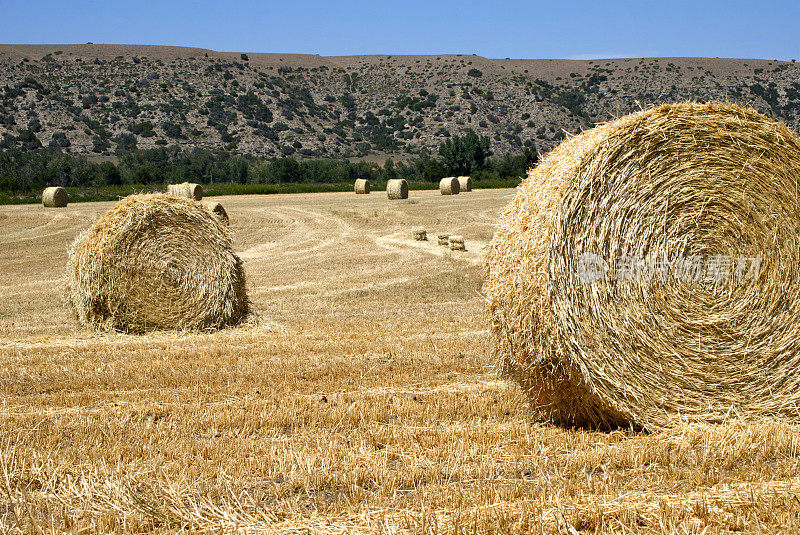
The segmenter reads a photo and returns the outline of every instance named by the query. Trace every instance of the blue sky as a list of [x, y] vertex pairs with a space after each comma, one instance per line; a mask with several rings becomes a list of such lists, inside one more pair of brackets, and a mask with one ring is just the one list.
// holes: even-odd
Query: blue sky
[[732, 1], [650, 1], [626, 2], [597, 1], [549, 2], [517, 1], [479, 2], [470, 0], [346, 1], [305, 0], [287, 1], [198, 1], [0, 0], [0, 43], [105, 43], [191, 46], [231, 52], [290, 52], [329, 55], [370, 54], [475, 54], [492, 58], [575, 58], [665, 56], [743, 57], [786, 60], [800, 57], [800, 0], [774, 2]]

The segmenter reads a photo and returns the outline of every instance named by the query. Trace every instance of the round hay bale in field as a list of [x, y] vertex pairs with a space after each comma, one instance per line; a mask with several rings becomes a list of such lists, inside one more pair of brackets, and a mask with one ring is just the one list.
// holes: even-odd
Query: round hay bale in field
[[356, 194], [370, 194], [370, 181], [366, 179], [355, 179], [354, 189]]
[[458, 179], [460, 187], [460, 192], [472, 192], [472, 180], [470, 176], [459, 176]]
[[634, 113], [571, 138], [554, 149], [528, 176], [504, 211], [488, 252], [484, 288], [490, 312], [494, 354], [524, 389], [541, 415], [559, 424], [595, 427], [627, 426], [655, 430], [693, 421], [718, 422], [732, 416], [800, 418], [800, 207], [800, 139], [785, 126], [750, 110], [732, 105], [681, 103]]
[[441, 195], [455, 195], [460, 193], [460, 184], [458, 179], [454, 177], [446, 177], [442, 179], [441, 178], [439, 187]]
[[408, 185], [406, 179], [392, 179], [387, 182], [387, 195], [389, 200], [408, 199]]
[[202, 200], [203, 190], [201, 185], [193, 183], [183, 182], [185, 183], [168, 185], [167, 189], [167, 193], [174, 196], [192, 199], [198, 201]]
[[48, 187], [44, 189], [42, 196], [42, 203], [44, 207], [66, 207], [68, 203], [68, 194], [64, 187]]
[[423, 228], [416, 228], [412, 230], [412, 232], [414, 240], [419, 241], [427, 241], [427, 233], [425, 229]]
[[448, 241], [449, 249], [452, 250], [461, 250], [461, 251], [465, 250], [465, 245], [463, 236], [457, 235], [450, 235]]
[[229, 217], [225, 209], [222, 204], [217, 201], [207, 201], [202, 203], [210, 212], [222, 222], [227, 225], [229, 224]]
[[438, 243], [438, 245], [442, 245], [446, 246], [449, 245], [449, 240], [450, 234], [448, 233], [442, 233], [437, 235]]
[[233, 251], [232, 239], [226, 226], [200, 203], [166, 194], [131, 195], [118, 203], [75, 240], [70, 249], [68, 267], [68, 299], [81, 323], [101, 329], [111, 329], [128, 332], [144, 332], [157, 329], [213, 329], [237, 323], [247, 315], [249, 305], [245, 290], [245, 278], [242, 262]]

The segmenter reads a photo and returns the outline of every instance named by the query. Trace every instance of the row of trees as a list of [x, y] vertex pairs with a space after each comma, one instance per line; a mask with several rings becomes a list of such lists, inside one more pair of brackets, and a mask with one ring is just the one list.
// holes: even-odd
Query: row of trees
[[513, 178], [521, 176], [539, 157], [534, 147], [526, 147], [521, 154], [492, 158], [489, 139], [469, 131], [464, 137], [456, 136], [441, 144], [438, 155], [423, 153], [409, 162], [387, 159], [383, 165], [363, 161], [355, 162], [334, 159], [298, 160], [290, 157], [268, 160], [239, 155], [228, 151], [198, 148], [187, 150], [174, 146], [144, 150], [132, 150], [120, 154], [116, 163], [109, 161], [94, 163], [82, 156], [65, 153], [54, 147], [26, 151], [13, 149], [0, 152], [0, 192], [13, 195], [38, 191], [49, 185], [72, 186], [110, 186], [126, 184], [163, 184], [187, 181], [208, 184], [224, 182], [277, 184], [282, 183], [346, 183], [362, 177], [378, 182], [396, 178], [403, 178], [410, 181], [437, 181], [445, 176], [470, 175], [476, 180]]

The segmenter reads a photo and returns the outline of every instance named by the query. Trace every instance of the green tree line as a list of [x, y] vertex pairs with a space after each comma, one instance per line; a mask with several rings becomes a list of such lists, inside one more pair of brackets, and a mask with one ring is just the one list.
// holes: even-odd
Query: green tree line
[[287, 157], [270, 160], [237, 154], [231, 151], [196, 148], [188, 150], [173, 146], [150, 149], [136, 149], [118, 154], [116, 161], [92, 162], [82, 156], [64, 152], [55, 146], [30, 150], [16, 148], [0, 151], [0, 193], [8, 195], [31, 194], [48, 186], [89, 187], [168, 184], [186, 181], [204, 184], [227, 183], [250, 184], [283, 184], [302, 183], [341, 184], [364, 178], [380, 183], [395, 178], [417, 181], [435, 182], [446, 176], [471, 175], [476, 182], [518, 178], [539, 158], [534, 146], [525, 147], [522, 153], [492, 159], [489, 139], [469, 131], [463, 136], [455, 136], [440, 145], [438, 155], [422, 153], [410, 161], [395, 161], [389, 158], [381, 165], [373, 162], [330, 159], [298, 159]]

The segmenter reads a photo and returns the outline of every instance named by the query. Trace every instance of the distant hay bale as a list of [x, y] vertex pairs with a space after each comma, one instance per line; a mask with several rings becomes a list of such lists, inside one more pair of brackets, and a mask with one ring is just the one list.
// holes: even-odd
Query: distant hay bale
[[458, 179], [460, 187], [460, 192], [472, 192], [472, 180], [470, 176], [460, 176], [456, 179]]
[[457, 235], [451, 235], [448, 240], [449, 250], [465, 250], [465, 245], [464, 241], [463, 236]]
[[460, 193], [460, 184], [458, 179], [454, 177], [446, 177], [442, 179], [441, 178], [439, 187], [441, 195], [455, 195]]
[[438, 245], [442, 245], [445, 246], [449, 245], [449, 240], [450, 234], [446, 233], [442, 233], [437, 236], [438, 241]]
[[68, 194], [64, 187], [48, 187], [44, 189], [42, 196], [42, 202], [44, 207], [66, 207], [68, 203]]
[[229, 222], [229, 217], [225, 209], [222, 204], [217, 201], [207, 201], [202, 203], [208, 210], [222, 222], [227, 225]]
[[406, 179], [392, 179], [387, 182], [387, 195], [390, 200], [407, 199], [408, 197], [408, 185]]
[[423, 228], [416, 228], [412, 230], [412, 232], [413, 236], [416, 241], [426, 241], [427, 239], [427, 234], [425, 229]]
[[201, 185], [193, 183], [183, 182], [185, 183], [168, 185], [167, 189], [167, 193], [174, 196], [192, 199], [198, 201], [202, 200], [203, 194], [203, 190]]
[[370, 181], [366, 179], [357, 179], [354, 185], [354, 189], [356, 194], [370, 194]]
[[532, 170], [504, 211], [488, 252], [484, 288], [491, 316], [492, 352], [527, 393], [542, 416], [561, 425], [599, 427], [623, 426], [656, 430], [693, 422], [720, 422], [729, 417], [800, 419], [800, 190], [800, 139], [785, 126], [748, 109], [732, 105], [681, 103], [634, 113], [566, 140]]
[[68, 300], [81, 323], [101, 329], [129, 332], [144, 332], [157, 329], [212, 329], [235, 324], [248, 314], [248, 301], [245, 291], [245, 276], [241, 261], [233, 251], [232, 239], [227, 228], [200, 203], [166, 194], [131, 195], [118, 203], [75, 240], [70, 249], [68, 265]]

